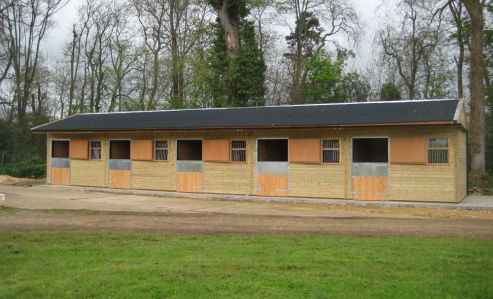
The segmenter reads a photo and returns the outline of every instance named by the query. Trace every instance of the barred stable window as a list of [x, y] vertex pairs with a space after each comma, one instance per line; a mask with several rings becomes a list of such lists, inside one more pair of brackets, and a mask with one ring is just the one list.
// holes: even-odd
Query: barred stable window
[[322, 143], [322, 159], [323, 163], [339, 163], [339, 140], [323, 140]]
[[167, 161], [168, 159], [168, 142], [166, 141], [161, 141], [155, 141], [155, 160]]
[[232, 141], [231, 144], [231, 158], [233, 162], [246, 162], [246, 141]]
[[101, 145], [101, 141], [91, 141], [90, 144], [90, 158], [94, 160], [100, 160], [101, 158], [101, 149], [102, 149]]
[[429, 138], [428, 143], [428, 163], [448, 163], [448, 138]]

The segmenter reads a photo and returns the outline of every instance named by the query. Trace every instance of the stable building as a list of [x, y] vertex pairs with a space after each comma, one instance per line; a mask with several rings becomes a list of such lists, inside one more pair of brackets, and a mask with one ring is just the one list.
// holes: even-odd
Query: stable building
[[460, 100], [417, 100], [413, 101], [379, 102], [236, 108], [170, 110], [145, 112], [89, 113], [76, 115], [33, 128], [34, 133], [47, 133], [47, 182], [54, 185], [88, 186], [121, 189], [138, 189], [286, 197], [303, 197], [390, 201], [415, 201], [460, 202], [467, 194], [466, 140], [467, 136], [464, 106]]

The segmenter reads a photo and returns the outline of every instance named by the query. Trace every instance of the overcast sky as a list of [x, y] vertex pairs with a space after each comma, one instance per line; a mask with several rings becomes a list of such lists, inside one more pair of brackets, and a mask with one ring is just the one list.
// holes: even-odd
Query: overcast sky
[[[355, 49], [357, 56], [357, 62], [358, 68], [365, 69], [372, 58], [372, 44], [374, 33], [379, 22], [379, 18], [382, 17], [381, 10], [381, 3], [386, 0], [352, 0], [359, 16], [363, 31], [361, 36], [359, 46]], [[64, 45], [65, 45], [70, 37], [70, 31], [71, 25], [77, 20], [77, 11], [80, 5], [86, 1], [82, 0], [71, 0], [68, 4], [59, 11], [54, 17], [54, 27], [48, 33], [45, 48], [46, 50], [45, 55], [50, 62], [55, 62], [61, 58]]]

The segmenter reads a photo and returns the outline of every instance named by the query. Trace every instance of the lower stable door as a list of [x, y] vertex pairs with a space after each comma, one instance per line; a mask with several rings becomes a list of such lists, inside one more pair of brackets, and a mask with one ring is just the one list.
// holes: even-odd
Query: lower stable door
[[388, 200], [388, 176], [352, 176], [353, 194], [353, 199], [356, 200], [383, 201]]
[[52, 167], [50, 175], [51, 179], [51, 184], [54, 185], [70, 185], [70, 168], [56, 168]]
[[268, 196], [279, 197], [288, 196], [288, 176], [281, 174], [258, 174], [258, 183], [257, 194], [263, 196]]
[[201, 192], [202, 190], [202, 173], [200, 172], [177, 172], [177, 191], [180, 192]]
[[129, 170], [118, 170], [110, 169], [109, 172], [109, 188], [118, 189], [130, 189], [131, 187], [131, 171]]

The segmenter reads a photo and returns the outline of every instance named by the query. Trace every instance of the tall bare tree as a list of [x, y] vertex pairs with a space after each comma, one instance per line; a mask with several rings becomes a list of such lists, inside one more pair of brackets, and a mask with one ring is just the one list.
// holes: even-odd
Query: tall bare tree
[[[283, 0], [278, 2], [278, 9], [281, 14], [294, 14], [295, 25], [289, 24], [292, 38], [291, 40], [293, 52], [288, 55], [292, 63], [292, 70], [291, 74], [292, 80], [290, 95], [290, 103], [295, 104], [304, 103], [303, 88], [303, 82], [306, 78], [306, 70], [304, 66], [305, 60], [311, 56], [316, 54], [325, 47], [328, 41], [336, 35], [341, 34], [348, 38], [356, 38], [359, 32], [358, 16], [350, 2], [338, 0]], [[307, 31], [310, 30], [310, 25], [316, 18], [320, 23], [314, 27], [318, 27], [319, 32], [315, 45], [309, 41], [310, 35]]]
[[471, 98], [470, 105], [469, 139], [471, 158], [471, 170], [474, 176], [484, 174], [486, 170], [485, 165], [485, 97], [483, 48], [484, 26], [483, 3], [479, 0], [462, 0], [469, 16], [471, 25], [471, 33], [469, 45], [470, 59], [469, 85]]
[[[22, 122], [28, 110], [28, 104], [32, 94], [40, 90], [35, 86], [35, 82], [41, 58], [41, 44], [44, 39], [52, 17], [66, 2], [62, 0], [20, 0], [15, 2], [4, 10], [2, 20], [7, 33], [8, 41], [8, 49], [14, 73], [14, 102], [18, 119]], [[37, 97], [42, 97], [38, 93]]]

